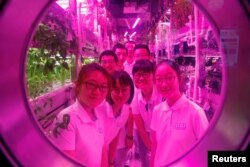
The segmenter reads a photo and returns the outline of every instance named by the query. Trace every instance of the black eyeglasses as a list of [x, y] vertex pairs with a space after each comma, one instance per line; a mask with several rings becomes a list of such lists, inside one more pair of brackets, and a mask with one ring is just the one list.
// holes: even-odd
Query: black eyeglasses
[[176, 78], [176, 76], [172, 75], [164, 77], [156, 77], [155, 81], [156, 79], [156, 83], [157, 82], [161, 84], [162, 83], [165, 81], [166, 82], [173, 82]]
[[104, 84], [103, 85], [99, 85], [93, 82], [87, 81], [82, 82], [84, 83], [87, 89], [94, 90], [98, 88], [100, 88], [98, 89], [102, 92], [107, 92], [108, 90], [108, 86]]
[[143, 77], [145, 79], [149, 78], [150, 74], [151, 73], [136, 73], [135, 75], [134, 73], [134, 78], [136, 79], [140, 79], [138, 78]]
[[124, 95], [129, 93], [130, 92], [130, 88], [128, 87], [129, 88], [124, 88], [120, 89], [116, 88], [112, 89], [112, 93], [113, 92], [118, 95], [120, 94], [120, 92]]

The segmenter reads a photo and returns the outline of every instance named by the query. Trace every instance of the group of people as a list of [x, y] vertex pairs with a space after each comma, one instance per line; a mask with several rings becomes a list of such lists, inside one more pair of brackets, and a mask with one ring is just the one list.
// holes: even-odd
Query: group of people
[[208, 125], [208, 121], [202, 108], [185, 97], [180, 88], [181, 82], [181, 74], [178, 65], [172, 60], [165, 60], [156, 65], [153, 62], [153, 58], [147, 45], [143, 44], [136, 44], [132, 41], [128, 41], [125, 45], [119, 43], [114, 46], [112, 50], [106, 50], [101, 53], [99, 57], [99, 63], [93, 63], [84, 65], [81, 69], [75, 85], [76, 101], [70, 106], [60, 112], [54, 122], [53, 135], [52, 139], [57, 146], [67, 154], [74, 158], [83, 164], [90, 167], [98, 166], [114, 166], [121, 167], [125, 166], [128, 152], [134, 144], [138, 151], [141, 162], [141, 166], [145, 167], [150, 166], [165, 166], [180, 156], [194, 145], [201, 137], [204, 133]]

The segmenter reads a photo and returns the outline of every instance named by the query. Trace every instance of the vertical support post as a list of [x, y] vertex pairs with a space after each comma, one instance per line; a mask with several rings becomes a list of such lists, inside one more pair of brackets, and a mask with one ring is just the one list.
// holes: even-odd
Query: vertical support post
[[158, 35], [156, 33], [155, 38], [155, 45], [156, 57], [156, 61], [158, 64], [159, 61], [159, 57], [160, 59], [158, 51], [159, 49], [158, 39]]
[[[80, 23], [80, 9], [78, 7], [77, 0], [69, 0], [69, 12], [73, 19], [72, 25], [75, 33], [78, 37], [79, 48], [78, 49], [80, 52], [81, 48], [81, 39], [82, 39]], [[74, 63], [71, 73], [71, 79], [72, 81], [76, 79], [78, 74], [78, 65], [79, 53], [75, 53], [76, 55], [74, 56], [76, 56], [72, 63]]]
[[172, 57], [172, 53], [171, 48], [173, 45], [172, 46], [173, 42], [173, 33], [172, 35], [173, 31], [173, 4], [174, 6], [173, 2], [174, 4], [173, 0], [171, 3], [170, 12], [170, 18], [169, 33], [169, 37], [168, 35], [169, 39], [168, 37], [169, 42], [167, 43], [169, 43], [168, 46], [168, 59], [171, 59]]
[[188, 15], [189, 21], [189, 25], [190, 29], [189, 34], [190, 32], [189, 36], [190, 34], [190, 43], [193, 43], [193, 28], [192, 19], [192, 15], [190, 15], [189, 17]]
[[171, 30], [170, 26], [171, 22], [167, 27], [167, 58], [170, 59], [171, 45], [170, 43], [171, 39]]
[[[77, 4], [77, 0], [76, 2], [77, 8], [76, 7], [77, 11], [77, 21], [78, 29], [77, 33], [78, 32], [77, 34], [79, 39], [79, 51], [80, 52], [81, 52], [81, 48], [83, 40], [82, 26], [81, 15], [81, 11], [82, 3]], [[76, 75], [77, 77], [80, 69], [80, 65], [82, 64], [79, 64], [80, 54], [79, 52], [78, 54], [77, 53], [75, 61], [76, 69]]]
[[107, 21], [105, 18], [105, 23], [103, 27], [104, 31], [103, 38], [103, 42], [106, 44], [103, 45], [104, 49], [108, 49], [111, 48], [111, 43], [110, 45], [108, 37], [108, 33], [107, 30], [108, 32], [107, 27]]
[[198, 101], [197, 100], [198, 94], [198, 87], [197, 89], [198, 83], [199, 73], [200, 63], [199, 65], [200, 61], [200, 49], [199, 45], [200, 43], [199, 30], [200, 32], [199, 25], [199, 14], [198, 10], [196, 6], [194, 6], [194, 12], [195, 20], [194, 18], [195, 24], [195, 75], [193, 97], [194, 102]]

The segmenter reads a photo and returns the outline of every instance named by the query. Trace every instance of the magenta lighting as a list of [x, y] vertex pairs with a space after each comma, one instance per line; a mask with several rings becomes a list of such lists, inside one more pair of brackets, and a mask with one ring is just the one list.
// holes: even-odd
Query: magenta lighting
[[134, 29], [140, 20], [140, 18], [137, 18], [134, 24], [133, 25], [132, 29]]
[[136, 33], [137, 32], [133, 32], [130, 36], [131, 39]]
[[126, 37], [128, 33], [127, 30], [124, 35], [124, 37]]

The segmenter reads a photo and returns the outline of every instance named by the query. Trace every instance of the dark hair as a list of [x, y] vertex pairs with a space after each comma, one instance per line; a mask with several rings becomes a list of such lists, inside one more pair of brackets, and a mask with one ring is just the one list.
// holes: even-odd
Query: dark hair
[[157, 70], [157, 68], [163, 64], [165, 64], [169, 66], [176, 72], [179, 82], [180, 84], [182, 80], [181, 79], [181, 72], [179, 66], [175, 61], [167, 59], [166, 59], [164, 60], [163, 60], [157, 64], [155, 71]]
[[127, 51], [125, 52], [128, 52], [127, 48], [122, 44], [120, 43], [118, 43], [114, 45], [113, 48], [114, 53], [116, 50], [117, 49], [123, 49]]
[[144, 44], [137, 44], [136, 46], [135, 44], [134, 51], [135, 53], [135, 50], [140, 49], [145, 49], [147, 52], [149, 57], [150, 55], [150, 51], [148, 45]]
[[110, 50], [106, 50], [102, 52], [99, 57], [99, 64], [101, 61], [103, 56], [110, 56], [114, 57], [115, 62], [117, 63], [118, 62], [118, 58], [114, 51]]
[[153, 75], [155, 71], [155, 67], [154, 62], [153, 64], [150, 60], [142, 59], [141, 60], [137, 60], [134, 65], [132, 69], [132, 74], [134, 75], [136, 72], [141, 71], [149, 73], [153, 73]]
[[109, 90], [111, 86], [110, 81], [110, 76], [106, 70], [98, 64], [96, 63], [89, 63], [91, 64], [83, 65], [79, 73], [77, 80], [75, 82], [75, 89], [76, 97], [78, 96], [80, 87], [83, 81], [83, 80], [86, 76], [88, 74], [95, 71], [99, 71], [101, 73], [107, 78], [108, 84], [108, 86]]
[[[114, 71], [111, 75], [111, 84], [113, 89], [116, 85], [116, 81], [119, 81], [122, 86], [129, 86], [130, 88], [130, 95], [128, 101], [125, 103], [130, 104], [131, 104], [132, 101], [134, 96], [134, 84], [132, 79], [128, 73], [125, 71], [122, 70], [118, 71]], [[110, 93], [107, 97], [107, 101], [112, 105], [114, 104], [114, 102], [111, 97], [111, 95]]]

